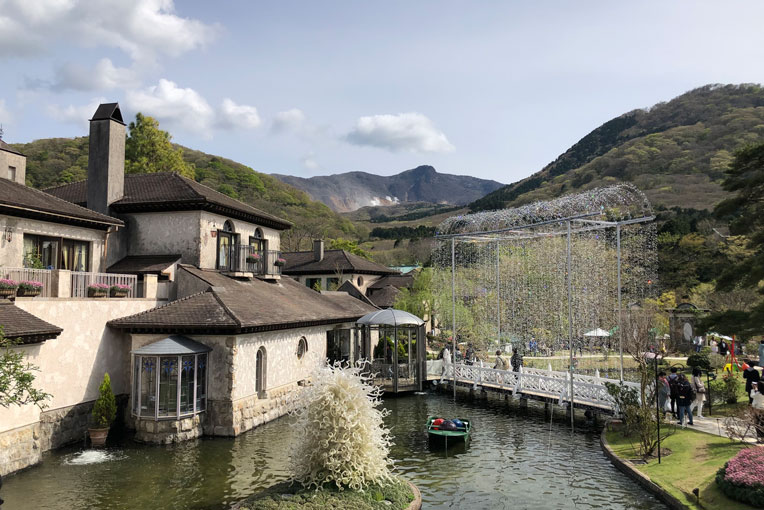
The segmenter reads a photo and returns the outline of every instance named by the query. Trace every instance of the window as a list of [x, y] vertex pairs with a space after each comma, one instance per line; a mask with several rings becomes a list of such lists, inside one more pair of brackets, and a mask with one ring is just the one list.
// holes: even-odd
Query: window
[[61, 260], [61, 269], [67, 269], [73, 271], [88, 271], [89, 247], [89, 243], [65, 239], [62, 241]]
[[339, 286], [340, 279], [338, 278], [327, 278], [327, 290], [334, 291], [336, 291]]
[[357, 281], [357, 283], [358, 287], [362, 287], [364, 283], [364, 280], [362, 276], [358, 276]]
[[238, 235], [234, 233], [234, 228], [231, 220], [226, 220], [222, 230], [218, 230], [217, 243], [218, 252], [217, 255], [217, 265], [218, 269], [227, 270], [235, 269], [235, 260], [236, 250], [235, 248], [238, 243]]
[[89, 271], [90, 247], [89, 242], [70, 239], [24, 234], [24, 266], [31, 268], [64, 269], [74, 271]]
[[266, 398], [266, 387], [267, 355], [264, 347], [260, 347], [256, 356], [256, 372], [255, 376], [256, 380], [256, 391], [259, 398]]
[[8, 178], [13, 181], [17, 180], [16, 179], [16, 167], [12, 166], [9, 166], [8, 169]]
[[321, 290], [321, 278], [306, 278], [305, 283], [307, 287], [312, 289], [315, 290]]
[[297, 359], [302, 359], [308, 349], [307, 341], [305, 337], [304, 336], [299, 339], [296, 355], [297, 354]]
[[207, 353], [161, 356], [134, 355], [133, 412], [135, 416], [155, 418], [177, 418], [202, 412], [206, 407], [206, 383]]

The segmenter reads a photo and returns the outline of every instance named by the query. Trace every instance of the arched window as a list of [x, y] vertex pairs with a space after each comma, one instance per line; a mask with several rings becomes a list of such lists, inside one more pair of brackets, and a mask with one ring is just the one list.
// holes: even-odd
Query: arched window
[[358, 276], [357, 281], [357, 283], [358, 287], [362, 287], [364, 283], [364, 280], [362, 276]]
[[223, 227], [223, 231], [225, 232], [234, 233], [235, 231], [232, 223], [230, 220], [226, 220]]
[[296, 353], [298, 359], [302, 359], [308, 349], [307, 339], [304, 336], [299, 339]]
[[264, 347], [260, 347], [256, 356], [256, 391], [259, 398], [266, 398], [267, 357], [266, 351]]
[[254, 236], [257, 239], [263, 239], [264, 237], [262, 229], [258, 227], [255, 231]]

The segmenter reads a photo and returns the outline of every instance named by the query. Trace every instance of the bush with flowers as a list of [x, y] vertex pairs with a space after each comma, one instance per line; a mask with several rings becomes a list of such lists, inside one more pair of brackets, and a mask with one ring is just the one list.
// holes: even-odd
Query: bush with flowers
[[14, 290], [18, 288], [18, 284], [16, 281], [9, 279], [0, 279], [0, 289], [5, 289]]
[[110, 295], [114, 297], [124, 297], [128, 294], [132, 287], [130, 285], [122, 284], [115, 284], [110, 287]]
[[764, 472], [761, 468], [764, 463], [764, 447], [754, 447], [742, 450], [718, 471], [716, 477], [716, 482], [722, 492], [732, 499], [760, 508], [764, 507]]
[[275, 266], [282, 267], [286, 264], [286, 260], [283, 258], [278, 258], [274, 263]]
[[41, 290], [43, 286], [43, 283], [36, 281], [21, 281], [18, 285], [19, 289], [22, 289], [30, 291], [34, 291]]

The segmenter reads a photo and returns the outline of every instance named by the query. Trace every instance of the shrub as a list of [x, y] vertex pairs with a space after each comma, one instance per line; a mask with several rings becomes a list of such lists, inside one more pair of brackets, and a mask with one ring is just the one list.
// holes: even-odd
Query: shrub
[[32, 291], [42, 289], [43, 285], [41, 282], [35, 281], [21, 281], [18, 285], [19, 289], [28, 290]]
[[110, 376], [105, 372], [103, 381], [99, 388], [99, 396], [95, 403], [92, 413], [94, 423], [97, 428], [108, 428], [114, 420], [116, 416], [116, 406], [115, 397], [112, 391], [110, 383]]
[[14, 289], [18, 288], [18, 284], [16, 281], [9, 279], [0, 279], [0, 289]]
[[708, 357], [711, 368], [719, 370], [719, 369], [723, 368], [726, 363], [725, 357], [717, 353], [710, 353]]
[[687, 366], [695, 368], [699, 368], [703, 370], [709, 370], [711, 367], [710, 360], [708, 354], [702, 352], [698, 353], [692, 353], [688, 358], [686, 362]]
[[756, 447], [743, 449], [717, 472], [716, 482], [722, 492], [732, 499], [746, 503], [758, 508], [764, 507], [764, 471], [760, 469], [764, 461], [764, 449]]
[[739, 389], [741, 384], [737, 376], [730, 373], [725, 373], [722, 377], [710, 382], [711, 395], [714, 403], [722, 403], [733, 404], [737, 402]]
[[381, 390], [373, 385], [370, 377], [363, 375], [360, 368], [335, 366], [320, 366], [313, 372], [311, 385], [304, 387], [296, 399], [292, 415], [296, 418], [293, 424], [298, 436], [292, 445], [290, 460], [293, 478], [306, 487], [314, 486], [318, 488], [326, 484], [334, 484], [341, 490], [345, 488], [359, 490], [374, 484], [386, 484], [393, 480], [391, 473], [392, 462], [388, 456], [391, 443], [389, 430], [384, 426], [383, 420], [385, 413], [379, 409]]

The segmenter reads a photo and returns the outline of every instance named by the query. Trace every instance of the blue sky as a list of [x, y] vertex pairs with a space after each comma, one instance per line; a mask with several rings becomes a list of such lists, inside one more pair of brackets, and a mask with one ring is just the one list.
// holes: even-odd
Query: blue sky
[[245, 163], [258, 171], [308, 176], [359, 170], [388, 175], [429, 163], [439, 171], [513, 182], [538, 170], [600, 124], [631, 109], [647, 107], [708, 83], [764, 83], [764, 2], [614, 2], [610, 1], [526, 2], [387, 1], [383, 2], [173, 2], [169, 0], [102, 1], [52, 0], [0, 0], [0, 118], [7, 142], [24, 142], [39, 138], [86, 135], [87, 121], [99, 102], [118, 101], [129, 119], [138, 111], [157, 117], [178, 143]]

